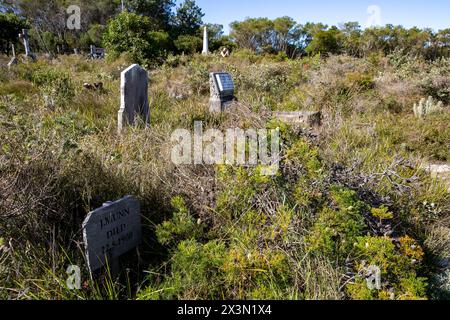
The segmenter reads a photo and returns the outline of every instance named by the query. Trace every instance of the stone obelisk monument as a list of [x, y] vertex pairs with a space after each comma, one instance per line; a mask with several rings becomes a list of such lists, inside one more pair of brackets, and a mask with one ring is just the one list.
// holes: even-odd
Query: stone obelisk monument
[[206, 26], [204, 27], [203, 42], [203, 49], [202, 54], [205, 55], [209, 54], [209, 46], [208, 31]]

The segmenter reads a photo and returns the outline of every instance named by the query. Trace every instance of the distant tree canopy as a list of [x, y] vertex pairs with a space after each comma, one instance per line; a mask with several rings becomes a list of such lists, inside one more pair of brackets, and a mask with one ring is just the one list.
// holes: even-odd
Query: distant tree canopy
[[[73, 48], [88, 50], [90, 45], [105, 46], [112, 50], [114, 54], [126, 52], [140, 60], [154, 58], [158, 61], [168, 52], [180, 53], [181, 52], [194, 53], [201, 50], [202, 35], [200, 28], [203, 24], [202, 19], [204, 15], [201, 9], [194, 0], [185, 0], [175, 8], [175, 0], [127, 0], [123, 2], [125, 6], [122, 13], [121, 0], [15, 0], [0, 0], [0, 12], [8, 12], [19, 20], [23, 19], [29, 21], [32, 28], [31, 35], [32, 46], [36, 51], [55, 52], [72, 52]], [[81, 13], [81, 30], [69, 30], [66, 25], [69, 14], [66, 10], [71, 5], [79, 5]], [[2, 47], [6, 46], [6, 42], [10, 41], [4, 34], [8, 28], [2, 28]], [[221, 34], [213, 42], [214, 46], [221, 43]], [[128, 39], [137, 39], [136, 46]], [[142, 23], [140, 31], [135, 22]], [[213, 31], [214, 37], [218, 33]], [[147, 52], [138, 52], [143, 49]], [[151, 43], [151, 47], [146, 46]]]
[[290, 57], [306, 54], [333, 54], [344, 53], [357, 56], [367, 55], [373, 52], [382, 52], [387, 54], [399, 49], [415, 55], [421, 55], [429, 59], [450, 55], [450, 28], [436, 32], [430, 29], [421, 29], [415, 28], [407, 29], [401, 26], [387, 25], [383, 27], [376, 27], [363, 30], [357, 22], [350, 22], [337, 26], [329, 26], [319, 23], [298, 24], [292, 19], [287, 16], [273, 20], [265, 18], [250, 18], [240, 22], [231, 23], [231, 37], [238, 47], [252, 50], [256, 52], [271, 52], [275, 53], [284, 52]]
[[204, 15], [200, 7], [196, 5], [195, 1], [191, 0], [187, 0], [180, 5], [177, 9], [175, 17], [175, 25], [178, 33], [184, 36], [188, 35], [192, 36], [197, 34], [199, 29], [203, 23], [202, 19]]
[[181, 52], [192, 54], [197, 52], [201, 50], [202, 46], [202, 38], [201, 40], [198, 36], [186, 35], [181, 35], [176, 39], [174, 43], [176, 48]]
[[172, 10], [175, 5], [175, 0], [126, 0], [125, 3], [128, 11], [141, 15], [146, 16], [150, 18], [153, 24], [153, 29], [168, 30], [173, 19], [173, 14]]
[[[125, 0], [122, 13], [121, 0], [0, 0], [0, 44], [2, 51], [7, 51], [17, 32], [28, 22], [32, 28], [31, 35], [32, 46], [36, 51], [57, 52], [72, 52], [73, 48], [88, 50], [90, 45], [105, 46], [115, 54], [126, 52], [139, 59], [157, 59], [153, 61], [146, 61], [150, 64], [159, 60], [168, 53], [193, 53], [201, 51], [203, 21], [204, 13], [194, 0], [185, 0], [176, 6], [176, 0]], [[450, 56], [450, 29], [435, 31], [430, 29], [408, 28], [393, 25], [364, 29], [356, 22], [349, 22], [336, 26], [330, 26], [320, 23], [309, 23], [301, 24], [286, 16], [271, 20], [267, 18], [249, 18], [243, 21], [232, 22], [230, 36], [223, 36], [223, 25], [208, 24], [210, 50], [215, 51], [224, 46], [251, 50], [257, 53], [283, 54], [292, 58], [304, 55], [313, 55], [319, 53], [323, 55], [344, 53], [358, 57], [380, 52], [386, 54], [399, 50], [430, 59]], [[81, 10], [81, 30], [69, 30], [66, 24], [69, 16], [67, 9], [69, 5], [78, 5]], [[143, 23], [140, 30], [134, 22]], [[128, 39], [137, 39], [136, 44]]]
[[337, 27], [332, 27], [327, 30], [321, 30], [315, 33], [311, 41], [305, 49], [306, 53], [325, 53], [336, 54], [341, 51], [341, 39], [342, 35], [340, 31]]

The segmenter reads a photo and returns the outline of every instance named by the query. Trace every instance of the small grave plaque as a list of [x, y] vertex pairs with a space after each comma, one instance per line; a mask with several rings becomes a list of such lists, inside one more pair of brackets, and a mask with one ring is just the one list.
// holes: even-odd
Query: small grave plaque
[[131, 196], [128, 196], [115, 202], [107, 203], [102, 207], [93, 211], [88, 215], [83, 223], [83, 236], [86, 249], [86, 253], [89, 269], [93, 272], [109, 264], [114, 264], [120, 256], [137, 247], [141, 242], [142, 238], [140, 212], [140, 205], [138, 200]]
[[233, 96], [234, 94], [234, 84], [230, 74], [226, 73], [219, 73], [215, 75], [217, 83], [219, 87], [220, 92], [223, 97], [229, 96]]
[[219, 73], [210, 73], [210, 89], [211, 93], [210, 102], [210, 112], [222, 112], [228, 103], [234, 100], [234, 83], [230, 74], [228, 73], [223, 72]]

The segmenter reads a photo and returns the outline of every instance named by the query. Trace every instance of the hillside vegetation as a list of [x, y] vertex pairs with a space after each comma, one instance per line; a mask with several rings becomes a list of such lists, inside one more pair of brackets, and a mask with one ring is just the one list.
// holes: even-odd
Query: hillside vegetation
[[[450, 163], [450, 59], [438, 59], [432, 62], [395, 52], [389, 55], [373, 54], [360, 58], [344, 55], [314, 56], [291, 60], [282, 55], [257, 55], [247, 50], [237, 50], [227, 59], [216, 56], [170, 56], [164, 64], [150, 71], [150, 128], [130, 127], [121, 135], [117, 135], [120, 74], [130, 63], [124, 55], [114, 61], [90, 61], [81, 56], [63, 55], [53, 60], [40, 59], [35, 63], [22, 63], [7, 70], [7, 57], [0, 57], [0, 299], [443, 299], [450, 298], [450, 199], [446, 182], [432, 177], [422, 169], [424, 163]], [[204, 128], [280, 128], [282, 137], [282, 163], [277, 176], [263, 176], [259, 167], [206, 166], [175, 166], [170, 159], [172, 131], [179, 128], [193, 130], [194, 121], [202, 121]], [[134, 195], [141, 201], [144, 229], [144, 243], [138, 252], [124, 257], [121, 277], [117, 282], [107, 274], [91, 279], [83, 255], [81, 224], [87, 213], [109, 200], [115, 200], [129, 194]], [[221, 116], [208, 113], [209, 72], [223, 70], [233, 74], [238, 102]], [[322, 127], [314, 129], [300, 129], [271, 118], [270, 111], [321, 110], [324, 117]], [[68, 265], [80, 265], [83, 273], [82, 290], [69, 290], [66, 285]], [[381, 269], [382, 290], [368, 290], [363, 270], [374, 265]], [[435, 112], [416, 116], [414, 105], [429, 97], [442, 102]], [[103, 82], [103, 90], [84, 90], [83, 83]]]

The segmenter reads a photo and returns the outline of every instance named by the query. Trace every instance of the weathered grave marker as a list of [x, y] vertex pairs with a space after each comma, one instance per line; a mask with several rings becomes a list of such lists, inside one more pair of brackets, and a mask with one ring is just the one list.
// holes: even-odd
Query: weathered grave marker
[[220, 53], [223, 58], [229, 57], [230, 56], [230, 52], [228, 48], [225, 47], [221, 49]]
[[234, 83], [230, 74], [223, 72], [218, 73], [210, 73], [210, 95], [209, 110], [214, 113], [223, 112], [226, 106], [235, 99], [234, 94]]
[[316, 126], [320, 126], [322, 122], [322, 115], [320, 111], [296, 111], [292, 112], [274, 112], [272, 116], [287, 123], [292, 125], [309, 126], [313, 127]]
[[29, 42], [29, 38], [28, 31], [27, 29], [23, 29], [21, 34], [19, 34], [19, 37], [23, 39], [23, 41], [25, 49], [25, 55], [27, 58], [31, 58], [33, 60], [37, 59], [36, 58], [34, 54], [32, 53]]
[[18, 64], [18, 60], [16, 56], [14, 44], [12, 44], [12, 51], [13, 57], [9, 62], [7, 66], [9, 70], [10, 69], [12, 65], [16, 65]]
[[115, 202], [106, 203], [100, 208], [93, 211], [88, 215], [83, 223], [83, 235], [89, 270], [93, 272], [107, 265], [115, 267], [118, 263], [119, 257], [124, 254], [140, 245], [142, 238], [140, 212], [140, 205], [138, 200], [131, 196], [128, 196]]
[[91, 45], [90, 48], [90, 52], [89, 57], [90, 55], [91, 59], [103, 59], [105, 56], [105, 49], [103, 48], [98, 48], [93, 45]]
[[209, 46], [208, 31], [206, 26], [204, 27], [203, 42], [203, 49], [202, 54], [204, 55], [208, 55], [209, 53]]
[[149, 111], [148, 90], [148, 75], [147, 71], [136, 64], [133, 64], [121, 73], [121, 105], [118, 114], [118, 132], [120, 133], [125, 125], [134, 125], [136, 122], [136, 115], [140, 116], [146, 126], [147, 124], [148, 126], [150, 113]]

